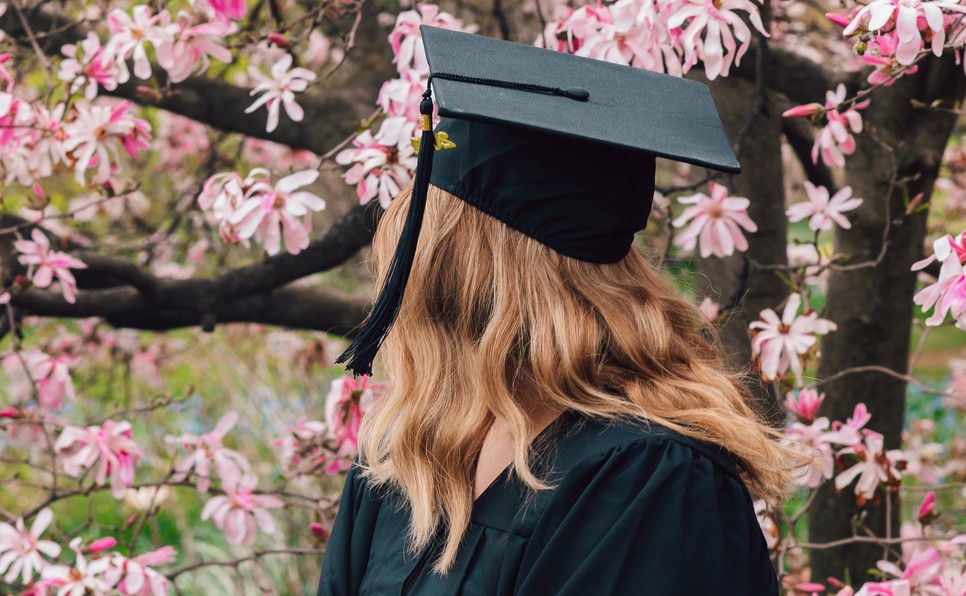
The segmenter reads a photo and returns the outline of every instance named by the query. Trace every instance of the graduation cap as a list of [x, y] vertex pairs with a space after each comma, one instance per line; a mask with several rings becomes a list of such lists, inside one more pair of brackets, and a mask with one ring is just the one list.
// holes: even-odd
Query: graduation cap
[[[564, 255], [589, 262], [612, 263], [621, 260], [631, 249], [634, 233], [645, 227], [654, 192], [655, 157], [664, 157], [730, 173], [739, 173], [740, 167], [724, 131], [708, 87], [699, 82], [501, 40], [423, 25], [420, 29], [431, 74], [420, 107], [422, 117], [416, 169], [408, 215], [378, 299], [359, 334], [337, 361], [357, 374], [370, 374], [372, 361], [399, 310], [413, 260], [430, 182]], [[441, 123], [433, 130], [433, 91]]]

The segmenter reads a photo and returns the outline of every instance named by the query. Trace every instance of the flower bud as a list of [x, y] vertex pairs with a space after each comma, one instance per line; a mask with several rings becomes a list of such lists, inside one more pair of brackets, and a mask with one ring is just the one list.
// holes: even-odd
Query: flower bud
[[810, 117], [824, 112], [824, 105], [817, 103], [811, 103], [797, 106], [783, 112], [782, 116], [787, 118]]

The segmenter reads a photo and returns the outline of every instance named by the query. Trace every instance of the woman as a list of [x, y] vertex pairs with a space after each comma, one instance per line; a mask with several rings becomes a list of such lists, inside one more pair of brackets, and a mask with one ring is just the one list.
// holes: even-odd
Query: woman
[[[364, 420], [358, 464], [351, 469], [326, 554], [318, 594], [683, 594], [777, 594], [777, 583], [749, 494], [776, 502], [787, 482], [786, 453], [774, 432], [758, 421], [738, 380], [724, 372], [718, 354], [696, 329], [695, 309], [675, 292], [632, 246], [633, 232], [644, 226], [653, 192], [654, 146], [620, 147], [597, 138], [502, 124], [451, 118], [440, 127], [456, 144], [455, 151], [439, 151], [414, 188], [396, 199], [379, 224], [372, 250], [379, 277], [387, 280], [380, 301], [393, 291], [401, 302], [381, 352], [391, 388]], [[462, 78], [435, 64], [436, 33], [423, 28], [429, 63], [455, 83], [498, 88], [493, 96], [505, 107], [508, 88], [565, 111], [568, 99], [516, 82], [538, 70], [571, 77], [576, 68], [547, 52], [503, 42], [459, 40], [467, 58], [503, 51], [513, 54], [495, 71]], [[607, 104], [588, 77], [589, 103]], [[458, 95], [437, 87], [440, 114], [447, 116], [443, 98]], [[427, 139], [424, 133], [419, 168], [426, 166]], [[503, 71], [515, 62], [528, 65], [517, 73]]]

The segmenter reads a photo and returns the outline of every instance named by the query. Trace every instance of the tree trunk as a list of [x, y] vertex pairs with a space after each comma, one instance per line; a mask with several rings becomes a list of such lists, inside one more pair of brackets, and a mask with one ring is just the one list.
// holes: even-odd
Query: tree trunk
[[[733, 306], [732, 310], [725, 313], [719, 331], [729, 365], [735, 370], [750, 371], [751, 349], [748, 327], [762, 309], [776, 307], [788, 293], [788, 289], [773, 270], [764, 269], [756, 265], [786, 265], [787, 220], [785, 213], [781, 146], [781, 112], [769, 98], [754, 119], [736, 153], [743, 169], [741, 174], [720, 182], [729, 185], [729, 193], [750, 199], [749, 215], [758, 227], [758, 232], [746, 234], [749, 244], [747, 255], [740, 253], [724, 258], [697, 258], [695, 281], [699, 297], [708, 296], [723, 306]], [[740, 79], [718, 79], [711, 88], [730, 139], [737, 141], [756, 109], [756, 84]], [[776, 425], [781, 425], [786, 417], [777, 400], [775, 384], [762, 382], [757, 374], [748, 374], [746, 381], [756, 397], [756, 408], [763, 418]]]
[[[819, 379], [827, 378], [851, 367], [875, 365], [907, 373], [916, 276], [909, 267], [922, 256], [927, 218], [926, 210], [906, 215], [907, 203], [921, 191], [928, 201], [956, 116], [912, 106], [913, 99], [926, 103], [941, 99], [943, 108], [953, 107], [962, 98], [966, 80], [950, 56], [944, 60], [925, 59], [918, 74], [901, 79], [891, 87], [874, 92], [870, 107], [863, 112], [867, 132], [859, 136], [856, 152], [847, 158], [846, 175], [855, 196], [865, 199], [861, 207], [850, 214], [851, 230], [835, 229], [835, 253], [849, 257], [843, 268], [831, 271], [825, 317], [837, 323], [839, 329], [823, 338]], [[899, 448], [905, 405], [906, 382], [878, 372], [852, 373], [821, 386], [826, 395], [821, 413], [833, 420], [847, 420], [858, 402], [866, 403], [873, 417], [867, 427], [884, 435], [886, 448]], [[836, 496], [833, 484], [825, 483], [809, 512], [809, 542], [820, 543], [853, 536], [853, 520], [859, 512], [851, 485]], [[812, 550], [812, 577], [821, 582], [827, 577], [850, 578], [854, 584], [872, 579], [867, 573], [884, 554], [881, 546], [851, 544], [842, 548]], [[869, 503], [864, 524], [878, 536], [887, 535], [886, 507]], [[898, 507], [893, 507], [889, 528], [893, 537], [898, 533]]]

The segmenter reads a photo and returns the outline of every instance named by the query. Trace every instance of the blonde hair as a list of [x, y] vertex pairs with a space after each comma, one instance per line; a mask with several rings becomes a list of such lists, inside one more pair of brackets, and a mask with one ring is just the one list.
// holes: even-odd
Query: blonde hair
[[[603, 265], [579, 261], [560, 254], [434, 186], [430, 189], [415, 259], [400, 313], [381, 351], [391, 387], [364, 420], [360, 442], [361, 460], [370, 484], [399, 489], [411, 512], [409, 547], [415, 552], [425, 547], [442, 523], [447, 535], [433, 569], [443, 574], [451, 567], [470, 518], [473, 502], [473, 473], [485, 433], [496, 416], [506, 421], [513, 438], [513, 471], [534, 491], [549, 488], [531, 470], [529, 407], [537, 405], [602, 418], [631, 416], [660, 424], [689, 436], [721, 446], [737, 457], [746, 485], [760, 497], [777, 501], [784, 493], [789, 473], [786, 462], [795, 455], [777, 441], [781, 435], [758, 420], [743, 385], [725, 371], [716, 350], [696, 331], [696, 308], [681, 297], [635, 249], [618, 263]], [[380, 278], [391, 259], [409, 205], [408, 191], [393, 202], [381, 221], [372, 247]]]

